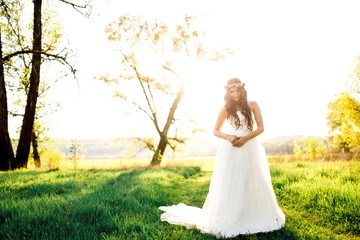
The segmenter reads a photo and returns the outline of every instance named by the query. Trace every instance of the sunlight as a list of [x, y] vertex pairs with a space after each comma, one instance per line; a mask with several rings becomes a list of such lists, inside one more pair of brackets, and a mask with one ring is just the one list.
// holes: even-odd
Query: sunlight
[[[122, 2], [112, 1], [105, 3], [94, 1], [96, 14], [87, 20], [74, 15], [74, 19], [64, 17], [64, 27], [70, 31], [72, 40], [79, 52], [79, 83], [81, 87], [81, 94], [72, 95], [65, 99], [59, 94], [53, 94], [59, 102], [67, 102], [65, 110], [53, 117], [59, 122], [52, 136], [71, 135], [81, 126], [85, 129], [76, 135], [80, 137], [115, 137], [126, 132], [118, 127], [120, 121], [129, 128], [133, 127], [141, 132], [148, 132], [147, 128], [141, 129], [133, 123], [144, 119], [140, 113], [134, 116], [123, 116], [130, 107], [116, 99], [112, 99], [111, 93], [103, 87], [88, 80], [105, 73], [119, 72], [118, 51], [113, 51], [114, 47], [106, 38], [104, 32], [105, 26], [125, 13], [143, 15], [150, 18], [158, 18], [167, 23], [173, 24], [179, 21], [185, 12], [199, 17], [199, 25], [206, 30], [206, 40], [204, 44], [210, 51], [230, 47], [234, 54], [218, 62], [202, 62], [184, 61], [173, 69], [186, 81], [186, 93], [184, 97], [183, 108], [179, 108], [177, 114], [180, 118], [187, 110], [199, 124], [211, 132], [218, 112], [223, 104], [224, 84], [230, 78], [237, 77], [245, 82], [249, 100], [257, 101], [262, 111], [266, 129], [262, 136], [271, 137], [286, 135], [327, 135], [326, 114], [328, 102], [342, 89], [357, 56], [360, 52], [360, 33], [352, 30], [357, 27], [353, 25], [360, 21], [356, 11], [359, 1], [349, 1], [341, 5], [326, 1], [294, 3], [283, 1], [240, 2], [230, 0], [223, 3], [215, 1], [206, 2], [200, 1], [175, 5], [167, 1], [146, 2], [142, 1], [134, 1], [123, 6]], [[83, 108], [81, 119], [75, 119], [79, 122], [75, 126], [69, 119], [69, 112], [76, 112], [76, 108]], [[93, 126], [96, 122], [103, 121], [105, 115], [108, 123], [96, 133], [84, 130]], [[98, 106], [98, 116], [90, 115], [91, 108], [85, 106], [90, 102]], [[152, 74], [157, 75], [157, 68], [148, 63], [146, 69]], [[61, 92], [72, 88], [68, 82], [56, 90]], [[104, 102], [96, 102], [93, 98], [94, 94]], [[74, 25], [74, 21], [81, 23], [81, 27]], [[145, 62], [151, 62], [151, 56], [144, 56], [149, 59]], [[303, 13], [307, 13], [307, 18], [303, 19]], [[325, 5], [328, 11], [321, 11]], [[102, 59], [95, 62], [91, 59]]]

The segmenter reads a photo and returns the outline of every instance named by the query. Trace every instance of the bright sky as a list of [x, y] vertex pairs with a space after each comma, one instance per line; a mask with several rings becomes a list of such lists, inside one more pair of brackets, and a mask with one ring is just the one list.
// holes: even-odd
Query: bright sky
[[62, 110], [50, 117], [52, 130], [50, 136], [61, 138], [113, 138], [136, 133], [146, 135], [153, 127], [144, 114], [126, 115], [128, 105], [113, 97], [113, 90], [102, 82], [93, 78], [109, 73], [118, 68], [117, 53], [113, 51], [104, 32], [106, 25], [126, 13], [157, 17], [170, 22], [176, 21], [185, 13], [196, 15], [203, 19], [209, 43], [215, 48], [231, 47], [235, 54], [224, 61], [204, 65], [184, 74], [198, 83], [188, 91], [189, 102], [180, 107], [188, 109], [201, 128], [206, 128], [206, 135], [211, 135], [218, 112], [223, 104], [224, 84], [229, 78], [238, 77], [245, 82], [249, 100], [257, 101], [263, 114], [265, 126], [264, 138], [293, 135], [327, 135], [326, 115], [327, 105], [343, 88], [357, 57], [360, 52], [360, 33], [358, 29], [360, 22], [360, 1], [356, 0], [323, 0], [243, 1], [239, 0], [223, 1], [186, 0], [182, 1], [156, 0], [126, 0], [93, 0], [93, 16], [89, 19], [84, 18], [69, 7], [63, 7], [62, 11], [65, 31], [69, 34], [70, 44], [77, 52], [77, 63], [79, 87], [73, 79], [66, 79], [60, 82], [51, 94], [52, 99], [61, 102]]

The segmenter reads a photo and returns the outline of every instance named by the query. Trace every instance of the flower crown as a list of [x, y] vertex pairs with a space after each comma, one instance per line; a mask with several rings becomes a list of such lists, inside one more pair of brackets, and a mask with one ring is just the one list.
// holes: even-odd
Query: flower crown
[[230, 83], [232, 84], [225, 85], [224, 88], [227, 89], [236, 87], [237, 88], [244, 87], [245, 83]]

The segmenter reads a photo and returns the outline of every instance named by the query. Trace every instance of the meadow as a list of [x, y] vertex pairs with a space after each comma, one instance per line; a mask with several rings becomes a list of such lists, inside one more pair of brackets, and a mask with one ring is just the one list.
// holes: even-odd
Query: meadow
[[[72, 170], [68, 169], [34, 170], [21, 170], [0, 173], [0, 239], [217, 239], [211, 235], [203, 234], [196, 230], [161, 222], [159, 206], [176, 204], [182, 202], [186, 204], [201, 207], [206, 197], [211, 177], [211, 165], [214, 159], [205, 159], [196, 166], [196, 161], [184, 161], [179, 165], [169, 163], [157, 168], [146, 168], [142, 167], [106, 170], [96, 169]], [[273, 232], [239, 236], [235, 239], [360, 239], [360, 161], [351, 161], [320, 162], [302, 161], [270, 162], [270, 167], [273, 185], [279, 204], [286, 216], [285, 228]]]

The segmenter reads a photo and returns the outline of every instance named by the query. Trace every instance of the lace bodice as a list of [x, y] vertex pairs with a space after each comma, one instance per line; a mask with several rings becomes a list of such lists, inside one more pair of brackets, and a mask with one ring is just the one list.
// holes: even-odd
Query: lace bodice
[[[242, 115], [240, 111], [237, 111], [237, 114], [239, 117], [241, 125], [238, 129], [229, 122], [231, 126], [231, 129], [229, 133], [232, 134], [240, 136], [242, 136], [246, 135], [252, 131], [250, 130], [249, 130], [245, 121], [245, 117]], [[254, 121], [254, 116], [252, 113], [252, 117]]]

